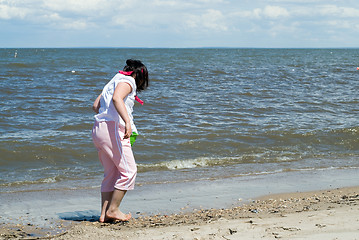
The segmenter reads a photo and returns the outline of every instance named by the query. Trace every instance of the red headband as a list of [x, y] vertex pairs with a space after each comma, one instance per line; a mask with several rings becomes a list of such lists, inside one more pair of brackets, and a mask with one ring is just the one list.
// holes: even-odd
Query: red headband
[[124, 75], [131, 76], [133, 72], [134, 71], [125, 72], [120, 70], [119, 73]]

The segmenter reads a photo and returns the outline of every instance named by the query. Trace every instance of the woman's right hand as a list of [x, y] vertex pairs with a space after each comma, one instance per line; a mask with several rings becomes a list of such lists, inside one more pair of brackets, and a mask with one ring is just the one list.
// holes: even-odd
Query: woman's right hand
[[125, 132], [124, 139], [130, 138], [130, 137], [132, 134], [131, 124], [129, 123], [125, 123]]

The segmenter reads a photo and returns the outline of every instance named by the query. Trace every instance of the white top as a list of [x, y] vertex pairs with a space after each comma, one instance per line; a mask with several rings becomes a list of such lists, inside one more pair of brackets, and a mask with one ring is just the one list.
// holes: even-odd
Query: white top
[[137, 132], [137, 130], [133, 120], [133, 114], [132, 116], [133, 109], [136, 93], [136, 85], [134, 77], [124, 75], [119, 73], [118, 73], [107, 83], [103, 89], [102, 94], [100, 100], [100, 106], [99, 113], [93, 117], [95, 117], [96, 121], [114, 121], [121, 124], [123, 126], [125, 126], [125, 123], [115, 108], [112, 99], [116, 86], [121, 82], [127, 83], [131, 86], [132, 90], [124, 99], [125, 106], [130, 119], [131, 123], [132, 132]]

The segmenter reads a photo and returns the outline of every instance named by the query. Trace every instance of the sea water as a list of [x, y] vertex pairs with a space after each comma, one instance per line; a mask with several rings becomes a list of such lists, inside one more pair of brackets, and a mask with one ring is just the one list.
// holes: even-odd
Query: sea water
[[359, 70], [359, 49], [122, 49], [112, 48], [96, 49], [47, 49], [0, 49], [0, 92], [1, 96], [0, 115], [0, 188], [2, 193], [26, 191], [98, 188], [101, 183], [103, 171], [91, 138], [91, 131], [94, 120], [91, 105], [106, 83], [124, 66], [126, 59], [132, 58], [141, 60], [149, 69], [150, 87], [137, 95], [145, 102], [143, 106], [136, 104], [134, 110], [135, 123], [140, 133], [133, 148], [139, 172], [137, 179], [137, 185], [197, 182], [230, 178], [329, 169], [359, 169]]

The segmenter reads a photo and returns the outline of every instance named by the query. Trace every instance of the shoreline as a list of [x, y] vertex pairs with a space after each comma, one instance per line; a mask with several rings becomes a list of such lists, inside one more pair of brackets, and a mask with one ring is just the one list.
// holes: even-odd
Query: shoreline
[[[149, 218], [156, 219], [158, 226], [171, 228], [175, 232], [178, 225], [170, 225], [166, 222], [171, 218], [173, 222], [180, 221], [179, 226], [206, 224], [206, 214], [225, 214], [231, 216], [230, 212], [236, 213], [240, 220], [250, 217], [269, 218], [262, 215], [261, 211], [248, 212], [243, 210], [255, 201], [260, 201], [271, 198], [289, 199], [286, 204], [291, 202], [293, 198], [298, 198], [303, 195], [322, 195], [329, 199], [333, 199], [332, 193], [336, 192], [337, 198], [344, 195], [337, 191], [348, 191], [347, 195], [354, 196], [359, 192], [359, 187], [348, 188], [348, 186], [357, 186], [359, 181], [358, 169], [335, 170], [301, 172], [295, 173], [291, 172], [269, 175], [191, 182], [138, 186], [135, 191], [128, 193], [121, 207], [122, 211], [132, 213], [134, 219], [145, 222], [150, 226]], [[115, 226], [122, 229], [132, 224], [131, 220], [127, 226], [113, 225], [98, 225], [100, 196], [99, 189], [76, 189], [78, 190], [44, 191], [38, 192], [36, 191], [0, 194], [2, 200], [0, 222], [1, 233], [0, 239], [4, 239], [11, 234], [17, 238], [32, 238], [48, 236], [55, 236], [59, 234], [67, 235], [74, 229], [79, 228], [96, 227], [92, 230], [96, 232], [98, 227], [110, 230]], [[233, 221], [235, 219], [222, 216], [219, 220]], [[138, 224], [138, 228], [147, 231], [147, 227]], [[183, 219], [198, 219], [193, 222], [183, 221]], [[270, 208], [273, 204], [265, 202], [266, 208]], [[322, 199], [320, 204], [325, 203], [327, 199]], [[292, 214], [286, 209], [284, 213]], [[272, 212], [269, 216], [275, 216]], [[211, 221], [216, 220], [212, 216]]]
[[357, 239], [359, 232], [359, 186], [315, 191], [273, 194], [260, 197], [253, 201], [229, 208], [213, 209], [201, 209], [175, 214], [142, 216], [125, 223], [100, 223], [94, 220], [76, 222], [67, 227], [60, 233], [40, 237], [31, 234], [42, 231], [30, 226], [19, 226], [1, 225], [0, 239], [51, 239], [62, 240], [77, 239], [81, 240], [94, 239], [186, 239], [290, 239], [327, 239]]

